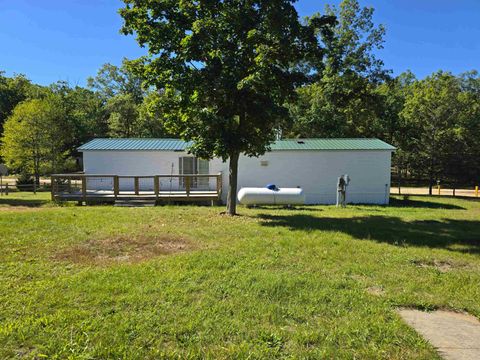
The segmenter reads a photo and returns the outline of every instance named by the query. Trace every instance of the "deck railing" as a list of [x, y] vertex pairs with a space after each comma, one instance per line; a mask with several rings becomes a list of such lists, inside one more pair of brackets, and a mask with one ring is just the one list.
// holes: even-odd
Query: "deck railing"
[[129, 176], [124, 175], [98, 174], [93, 175], [85, 174], [55, 174], [51, 176], [51, 192], [52, 200], [62, 200], [83, 201], [103, 199], [133, 198], [137, 197], [163, 199], [170, 199], [182, 201], [220, 200], [222, 190], [222, 174], [177, 174], [173, 175]]

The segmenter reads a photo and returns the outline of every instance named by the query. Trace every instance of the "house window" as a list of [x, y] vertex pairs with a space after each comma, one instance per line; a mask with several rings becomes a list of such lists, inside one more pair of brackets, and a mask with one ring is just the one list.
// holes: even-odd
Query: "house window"
[[[210, 161], [194, 157], [179, 157], [179, 174], [184, 175], [209, 174], [209, 162]], [[192, 189], [199, 188], [208, 188], [209, 182], [209, 177], [193, 177], [190, 185]], [[186, 183], [185, 177], [184, 179], [183, 177], [181, 182], [183, 187], [185, 187]]]

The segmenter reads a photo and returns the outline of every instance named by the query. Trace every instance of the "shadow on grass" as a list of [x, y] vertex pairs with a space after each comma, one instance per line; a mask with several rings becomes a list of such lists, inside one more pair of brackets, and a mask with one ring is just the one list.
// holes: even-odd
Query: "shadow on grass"
[[48, 203], [50, 201], [43, 199], [24, 199], [12, 198], [8, 198], [8, 196], [4, 196], [0, 197], [0, 206], [4, 205], [11, 206], [33, 207], [39, 207]]
[[281, 209], [282, 210], [301, 211], [305, 211], [320, 212], [324, 210], [318, 208], [314, 206], [316, 205], [305, 205], [307, 206], [301, 205], [290, 206], [280, 205], [256, 205], [252, 206], [245, 206], [250, 209], [261, 210], [277, 210]]
[[371, 216], [347, 218], [332, 218], [316, 217], [306, 214], [279, 215], [259, 214], [258, 217], [263, 220], [260, 225], [271, 227], [281, 226], [294, 230], [313, 231], [317, 230], [322, 231], [342, 232], [360, 240], [371, 240], [399, 246], [411, 246], [439, 248], [465, 253], [471, 253], [480, 254], [480, 221], [442, 219], [441, 221], [429, 220], [422, 220], [407, 222], [398, 217], [378, 216]]
[[457, 205], [445, 203], [428, 201], [422, 200], [411, 200], [410, 198], [402, 199], [391, 197], [390, 200], [389, 207], [406, 207], [421, 208], [440, 209], [461, 210], [465, 210], [466, 208]]

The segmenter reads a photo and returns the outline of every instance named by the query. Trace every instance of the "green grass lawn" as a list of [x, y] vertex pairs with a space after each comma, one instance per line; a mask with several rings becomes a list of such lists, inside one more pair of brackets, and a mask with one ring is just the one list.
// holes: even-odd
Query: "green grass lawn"
[[224, 208], [192, 206], [167, 206], [151, 208], [135, 208], [56, 206], [48, 202], [49, 193], [29, 194], [16, 193], [0, 199], [0, 358], [103, 359], [219, 358], [264, 359], [374, 358], [427, 359], [438, 358], [433, 348], [401, 321], [395, 310], [398, 306], [426, 309], [447, 308], [468, 312], [480, 318], [480, 201], [444, 198], [412, 197], [408, 200], [394, 199], [391, 206], [350, 206], [343, 210], [330, 206], [305, 207], [293, 210], [273, 208], [239, 209], [241, 216], [231, 218], [219, 214]]

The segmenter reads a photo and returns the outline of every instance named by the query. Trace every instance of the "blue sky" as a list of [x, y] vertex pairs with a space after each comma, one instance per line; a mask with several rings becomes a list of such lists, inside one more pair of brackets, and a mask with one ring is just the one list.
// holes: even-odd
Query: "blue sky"
[[[88, 76], [94, 75], [103, 63], [119, 64], [123, 57], [134, 58], [140, 56], [143, 52], [132, 38], [118, 34], [122, 22], [116, 11], [123, 3], [119, 0], [0, 0], [0, 70], [5, 70], [7, 74], [22, 73], [37, 83], [48, 84], [63, 79], [74, 85], [84, 85]], [[378, 54], [396, 75], [410, 68], [420, 79], [439, 69], [448, 70], [457, 73], [473, 69], [480, 69], [480, 0], [361, 0], [362, 5], [372, 6], [376, 9], [374, 22], [386, 24], [387, 30], [385, 48]], [[301, 16], [323, 11], [324, 3], [338, 3], [338, 0], [299, 0], [296, 6]]]

